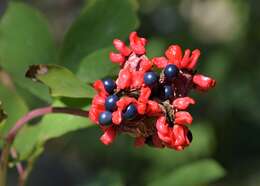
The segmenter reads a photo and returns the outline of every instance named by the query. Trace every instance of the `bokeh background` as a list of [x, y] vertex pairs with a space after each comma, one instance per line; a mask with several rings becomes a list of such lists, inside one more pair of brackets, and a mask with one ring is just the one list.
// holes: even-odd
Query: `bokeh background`
[[[198, 185], [227, 186], [231, 185], [242, 186], [255, 186], [260, 185], [260, 144], [259, 140], [260, 132], [260, 77], [260, 1], [256, 0], [184, 0], [180, 1], [170, 0], [139, 0], [140, 6], [138, 12], [140, 20], [140, 26], [138, 32], [149, 39], [149, 56], [161, 55], [167, 46], [172, 43], [180, 44], [183, 48], [200, 49], [202, 53], [198, 67], [199, 71], [213, 77], [217, 80], [216, 88], [207, 93], [191, 95], [197, 99], [197, 105], [193, 106], [191, 110], [194, 118], [194, 123], [192, 128], [194, 139], [193, 144], [183, 152], [177, 152], [169, 150], [159, 150], [148, 147], [137, 149], [132, 147], [133, 139], [127, 136], [120, 136], [112, 146], [106, 147], [101, 144], [98, 139], [101, 134], [97, 126], [67, 134], [60, 138], [49, 141], [46, 146], [46, 150], [37, 162], [27, 185], [69, 186], [130, 185], [170, 185], [177, 179], [198, 179], [206, 173], [196, 168], [196, 162], [215, 160], [226, 170], [221, 174], [208, 183]], [[59, 46], [65, 33], [86, 2], [78, 0], [23, 0], [42, 12], [48, 19], [51, 31], [55, 37], [56, 46]], [[16, 173], [14, 168], [9, 176], [9, 184], [13, 185], [16, 181]], [[36, 98], [29, 105], [33, 107], [43, 104]], [[4, 13], [4, 0], [1, 0], [0, 12]], [[180, 173], [184, 168], [184, 174]]]

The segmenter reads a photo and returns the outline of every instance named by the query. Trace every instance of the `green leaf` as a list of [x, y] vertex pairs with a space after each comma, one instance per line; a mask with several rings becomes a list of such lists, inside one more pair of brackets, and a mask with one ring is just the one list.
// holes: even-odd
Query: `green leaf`
[[191, 145], [183, 150], [178, 152], [168, 148], [162, 149], [153, 148], [147, 147], [148, 148], [139, 149], [136, 153], [143, 158], [147, 158], [154, 163], [151, 166], [153, 167], [146, 171], [144, 178], [149, 183], [152, 176], [155, 179], [161, 177], [160, 172], [167, 172], [172, 171], [174, 167], [187, 163], [195, 161], [200, 158], [210, 157], [214, 151], [216, 138], [215, 137], [214, 131], [212, 126], [206, 122], [201, 122], [199, 123], [195, 123], [190, 127], [193, 135], [193, 139]]
[[2, 18], [0, 24], [0, 64], [13, 78], [16, 84], [30, 91], [30, 92], [46, 101], [50, 101], [50, 97], [48, 95], [48, 89], [40, 84], [36, 84], [25, 78], [24, 74], [29, 65], [37, 63], [43, 64], [46, 63], [54, 63], [56, 60], [56, 49], [55, 49], [51, 34], [50, 34], [47, 22], [39, 12], [26, 5], [22, 3], [14, 2], [10, 2], [5, 14]]
[[[153, 162], [154, 169], [158, 169], [160, 168], [163, 170], [167, 170], [171, 169], [176, 166], [187, 162], [190, 162], [202, 157], [206, 157], [211, 156], [214, 151], [215, 147], [215, 142], [216, 140], [214, 132], [213, 127], [206, 122], [202, 122], [200, 123], [192, 123], [194, 124], [190, 127], [193, 135], [193, 139], [192, 142], [189, 147], [185, 148], [183, 151], [179, 152], [167, 148], [163, 149], [151, 148], [149, 147], [138, 150], [137, 153], [140, 156], [148, 158]], [[153, 171], [152, 168], [151, 171]]]
[[5, 112], [7, 113], [8, 117], [4, 123], [5, 124], [1, 124], [0, 129], [0, 138], [3, 138], [4, 136], [15, 123], [18, 119], [24, 115], [28, 110], [26, 105], [22, 99], [13, 91], [12, 91], [0, 84], [0, 99], [2, 102], [2, 106]]
[[79, 78], [87, 82], [93, 82], [96, 80], [101, 79], [105, 77], [116, 75], [116, 74], [119, 70], [119, 65], [115, 64], [112, 63], [109, 59], [109, 53], [114, 49], [111, 47], [112, 48], [108, 47], [110, 48], [102, 49], [92, 53], [83, 59], [80, 64], [78, 73], [77, 74]]
[[104, 169], [96, 178], [94, 178], [92, 182], [89, 182], [89, 180], [86, 184], [80, 185], [83, 186], [121, 186], [125, 185], [121, 177], [119, 172], [116, 172], [112, 170], [108, 170]]
[[94, 92], [93, 88], [80, 80], [70, 71], [67, 69], [61, 66], [55, 65], [32, 65], [29, 69], [26, 74], [26, 76], [33, 79], [33, 80], [37, 80], [46, 85], [50, 88], [50, 92], [51, 96], [56, 97], [71, 97], [78, 98], [93, 97], [94, 93]]
[[8, 4], [8, 0], [3, 0], [1, 1], [0, 14], [0, 20], [1, 18], [4, 14], [7, 8]]
[[77, 69], [80, 61], [84, 57], [98, 49], [104, 48], [112, 44], [112, 40], [115, 38], [125, 39], [131, 31], [134, 31], [138, 26], [138, 21], [135, 9], [136, 9], [136, 4], [131, 1], [133, 0], [96, 0], [94, 1], [92, 0], [84, 10], [78, 18], [71, 27], [65, 37], [60, 57], [61, 63], [74, 69]]
[[215, 181], [220, 178], [221, 178], [225, 175], [225, 171], [215, 160], [209, 159], [204, 159], [206, 160], [201, 160], [181, 167], [171, 173], [167, 175], [162, 176], [161, 178], [152, 182], [149, 186], [173, 185], [183, 186], [190, 185], [194, 186], [195, 185], [200, 185], [208, 183]]
[[149, 58], [163, 56], [167, 45], [166, 44], [165, 40], [164, 40], [161, 38], [150, 38], [149, 40], [149, 44], [147, 45], [146, 50], [147, 55]]
[[[14, 143], [14, 147], [15, 147], [19, 155], [19, 160], [24, 160], [34, 156], [36, 152], [40, 155], [38, 148], [42, 149], [44, 144], [49, 140], [55, 138], [59, 137], [69, 132], [77, 130], [86, 128], [92, 126], [94, 126], [88, 118], [81, 117], [67, 114], [59, 114], [50, 114], [43, 117], [41, 121], [37, 124], [33, 126], [26, 126], [20, 131], [15, 139]], [[53, 104], [56, 106], [65, 106], [61, 101], [57, 101]]]

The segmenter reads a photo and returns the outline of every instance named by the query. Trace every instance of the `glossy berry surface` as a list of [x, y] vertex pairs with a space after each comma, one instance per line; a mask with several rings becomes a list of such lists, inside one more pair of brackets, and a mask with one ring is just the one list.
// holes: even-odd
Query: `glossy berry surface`
[[173, 78], [177, 76], [179, 70], [178, 69], [176, 65], [172, 64], [168, 64], [165, 68], [164, 71], [164, 75], [169, 79]]
[[152, 71], [145, 73], [144, 78], [144, 83], [149, 86], [155, 85], [157, 82], [158, 77], [156, 73]]
[[128, 120], [132, 119], [136, 116], [137, 112], [137, 108], [132, 104], [131, 104], [128, 106], [127, 107], [124, 113], [123, 114], [123, 118]]
[[109, 96], [106, 98], [105, 105], [106, 110], [111, 111], [115, 111], [117, 107], [116, 103], [119, 99], [117, 95], [112, 95], [110, 96]]
[[109, 94], [112, 94], [115, 88], [116, 88], [116, 84], [115, 83], [112, 79], [108, 78], [109, 79], [104, 79], [103, 82], [105, 89]]
[[111, 124], [112, 120], [112, 113], [108, 111], [103, 111], [105, 112], [100, 113], [99, 118], [99, 123], [102, 125], [107, 125]]
[[193, 138], [191, 131], [189, 130], [187, 134], [187, 139], [188, 137], [189, 142], [192, 142]]
[[168, 85], [165, 85], [163, 88], [163, 97], [164, 99], [168, 99], [172, 97], [173, 95], [173, 93], [172, 86]]
[[138, 36], [137, 32], [131, 32], [129, 36], [129, 45], [119, 39], [114, 39], [113, 42], [116, 51], [110, 52], [109, 57], [112, 63], [120, 65], [120, 69], [116, 78], [113, 80], [109, 78], [102, 80], [97, 80], [92, 84], [97, 94], [93, 98], [91, 107], [88, 113], [90, 119], [100, 127], [103, 133], [99, 140], [104, 144], [108, 145], [113, 143], [118, 135], [122, 133], [128, 134], [135, 138], [134, 146], [140, 147], [146, 144], [158, 148], [169, 148], [179, 151], [189, 146], [192, 140], [192, 134], [189, 127], [194, 119], [188, 110], [190, 106], [196, 103], [194, 99], [188, 96], [193, 91], [207, 91], [215, 86], [216, 81], [210, 77], [198, 73], [196, 68], [200, 53], [199, 49], [192, 50], [188, 49], [182, 50], [179, 45], [170, 45], [166, 50], [163, 55], [151, 58], [147, 55], [146, 46], [149, 42], [145, 38]]

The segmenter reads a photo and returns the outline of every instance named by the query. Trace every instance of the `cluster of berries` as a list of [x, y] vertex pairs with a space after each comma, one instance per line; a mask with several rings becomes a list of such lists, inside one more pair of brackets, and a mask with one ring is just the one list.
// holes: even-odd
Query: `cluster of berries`
[[145, 45], [148, 43], [146, 39], [138, 36], [136, 32], [132, 32], [129, 37], [130, 43], [129, 47], [119, 39], [116, 39], [112, 42], [119, 53], [110, 52], [110, 60], [114, 63], [119, 64], [121, 68], [117, 80], [107, 79], [95, 81], [93, 86], [98, 94], [93, 98], [91, 107], [89, 111], [89, 116], [92, 121], [98, 124], [104, 133], [100, 139], [103, 143], [107, 145], [112, 143], [118, 133], [128, 133], [135, 138], [135, 146], [142, 146], [145, 144], [160, 148], [166, 147], [178, 150], [182, 150], [192, 142], [192, 134], [186, 125], [192, 124], [192, 117], [187, 110], [190, 104], [195, 104], [194, 100], [187, 96], [190, 90], [195, 89], [205, 91], [215, 86], [215, 80], [197, 73], [194, 69], [201, 51], [197, 49], [191, 52], [189, 49], [185, 50], [184, 55], [182, 55], [182, 49], [177, 45], [171, 45], [166, 51], [164, 56], [151, 59], [147, 59]]

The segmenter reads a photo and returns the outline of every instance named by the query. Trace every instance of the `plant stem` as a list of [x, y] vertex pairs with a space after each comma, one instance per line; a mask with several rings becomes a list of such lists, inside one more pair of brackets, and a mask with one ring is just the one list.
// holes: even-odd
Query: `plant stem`
[[19, 176], [19, 181], [18, 186], [25, 186], [25, 185], [27, 181], [27, 179], [32, 170], [34, 163], [36, 158], [31, 158], [33, 159], [29, 159], [27, 165], [27, 166], [24, 171], [22, 175], [21, 173]]
[[[17, 162], [16, 165], [17, 170], [19, 174], [23, 174], [24, 170], [22, 164], [19, 162]], [[16, 150], [12, 147], [11, 146], [10, 153], [13, 159], [17, 159], [18, 158]]]
[[[10, 148], [17, 134], [23, 126], [33, 119], [50, 113], [62, 113], [74, 115], [84, 117], [88, 117], [88, 111], [80, 110], [82, 109], [63, 107], [53, 107], [50, 106], [46, 107], [35, 109], [31, 111], [17, 121], [13, 127], [9, 131], [5, 140], [5, 144], [2, 151], [0, 162], [0, 186], [5, 186], [6, 184], [6, 179], [8, 163]], [[32, 168], [32, 164], [28, 164], [28, 167], [26, 171], [24, 171], [21, 165], [22, 164], [17, 164], [17, 169], [20, 177], [19, 179], [20, 184], [18, 185], [22, 186], [24, 185], [27, 177]], [[11, 149], [14, 152], [10, 152], [16, 156], [16, 152], [15, 152]]]
[[12, 127], [8, 133], [6, 139], [8, 144], [9, 142], [11, 145], [14, 139], [17, 134], [18, 131], [28, 122], [34, 118], [47, 114], [52, 112], [52, 108], [50, 105], [49, 107], [45, 107], [36, 109], [31, 111], [17, 121], [13, 127]]
[[7, 138], [8, 143], [12, 143], [19, 130], [28, 122], [33, 119], [37, 117], [51, 113], [63, 113], [80, 116], [84, 117], [88, 117], [88, 111], [84, 111], [80, 109], [64, 107], [53, 107], [49, 106], [47, 107], [39, 108], [31, 111], [17, 121], [13, 128], [12, 127], [8, 134], [6, 140]]
[[3, 148], [2, 151], [0, 162], [0, 186], [5, 186], [6, 184], [6, 180], [7, 170], [9, 155], [10, 146], [11, 146], [10, 144], [6, 143]]
[[[19, 184], [17, 185], [22, 186], [26, 185], [25, 184], [25, 173], [26, 169], [25, 171], [21, 163], [22, 162], [17, 162], [16, 165], [17, 171], [19, 175]], [[17, 159], [18, 158], [16, 150], [12, 147], [11, 146], [10, 153], [13, 159]]]

